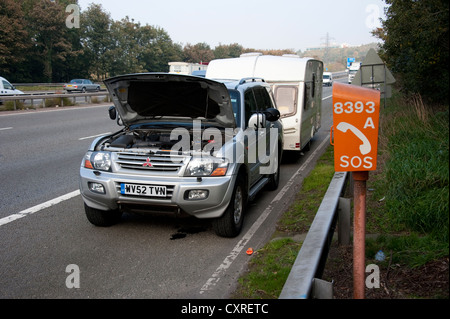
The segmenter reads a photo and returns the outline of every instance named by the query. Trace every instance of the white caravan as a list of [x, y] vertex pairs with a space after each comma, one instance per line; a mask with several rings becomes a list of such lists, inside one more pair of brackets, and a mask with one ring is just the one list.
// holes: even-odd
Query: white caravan
[[238, 80], [244, 78], [262, 78], [271, 85], [272, 90], [277, 107], [280, 112], [284, 130], [284, 150], [299, 151], [309, 148], [312, 137], [319, 129], [321, 125], [322, 86], [323, 78], [323, 62], [312, 58], [301, 58], [296, 55], [272, 56], [259, 53], [242, 54], [239, 58], [221, 59], [211, 61], [206, 72], [206, 77], [212, 79], [221, 79]]

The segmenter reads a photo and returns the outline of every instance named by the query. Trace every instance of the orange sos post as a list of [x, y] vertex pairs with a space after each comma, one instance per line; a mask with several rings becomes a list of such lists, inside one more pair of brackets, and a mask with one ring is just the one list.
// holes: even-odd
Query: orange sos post
[[335, 171], [371, 171], [376, 170], [377, 158], [378, 135], [380, 102], [380, 91], [357, 86], [339, 83], [333, 84], [333, 127], [334, 139]]
[[333, 117], [334, 137], [335, 171], [347, 171], [352, 172], [353, 179], [354, 203], [353, 260], [354, 299], [364, 299], [365, 291], [365, 231], [366, 209], [366, 182], [370, 171], [376, 170], [378, 138], [380, 92], [375, 90], [346, 84], [335, 83], [333, 89]]

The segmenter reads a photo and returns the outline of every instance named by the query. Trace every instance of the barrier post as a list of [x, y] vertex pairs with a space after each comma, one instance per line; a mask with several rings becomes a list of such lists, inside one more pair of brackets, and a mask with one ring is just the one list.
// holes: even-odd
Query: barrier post
[[360, 172], [353, 172], [354, 188], [354, 225], [353, 248], [353, 257], [354, 299], [364, 299], [365, 293], [365, 235], [366, 213], [366, 182], [369, 176], [368, 171], [364, 171]]

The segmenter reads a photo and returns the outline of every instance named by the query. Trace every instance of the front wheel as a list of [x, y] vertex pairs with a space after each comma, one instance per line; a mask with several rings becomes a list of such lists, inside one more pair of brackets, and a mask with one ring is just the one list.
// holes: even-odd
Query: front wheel
[[280, 179], [280, 155], [278, 154], [274, 159], [274, 165], [276, 170], [274, 174], [269, 175], [269, 183], [267, 184], [267, 188], [270, 190], [275, 190], [278, 188]]
[[244, 216], [246, 199], [245, 201], [245, 184], [242, 179], [243, 178], [238, 178], [236, 182], [230, 202], [226, 210], [222, 216], [218, 218], [213, 221], [213, 228], [216, 234], [222, 237], [234, 237], [238, 236], [242, 228]]
[[115, 211], [104, 211], [96, 209], [90, 207], [85, 204], [84, 206], [87, 219], [89, 220], [89, 222], [96, 226], [103, 227], [108, 227], [113, 225], [119, 222], [121, 218], [122, 214], [122, 212], [114, 210]]

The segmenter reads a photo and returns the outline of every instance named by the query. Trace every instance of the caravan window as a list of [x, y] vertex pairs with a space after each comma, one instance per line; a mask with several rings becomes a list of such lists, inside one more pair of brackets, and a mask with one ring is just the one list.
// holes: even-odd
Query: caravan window
[[275, 88], [275, 99], [277, 106], [278, 110], [280, 111], [281, 115], [294, 114], [296, 113], [297, 105], [297, 101], [298, 91], [297, 87], [293, 86], [279, 86]]
[[316, 82], [316, 77], [315, 73], [312, 73], [312, 81], [305, 82], [304, 104], [304, 110], [307, 110], [314, 107], [314, 100], [316, 93], [316, 87], [317, 89]]

